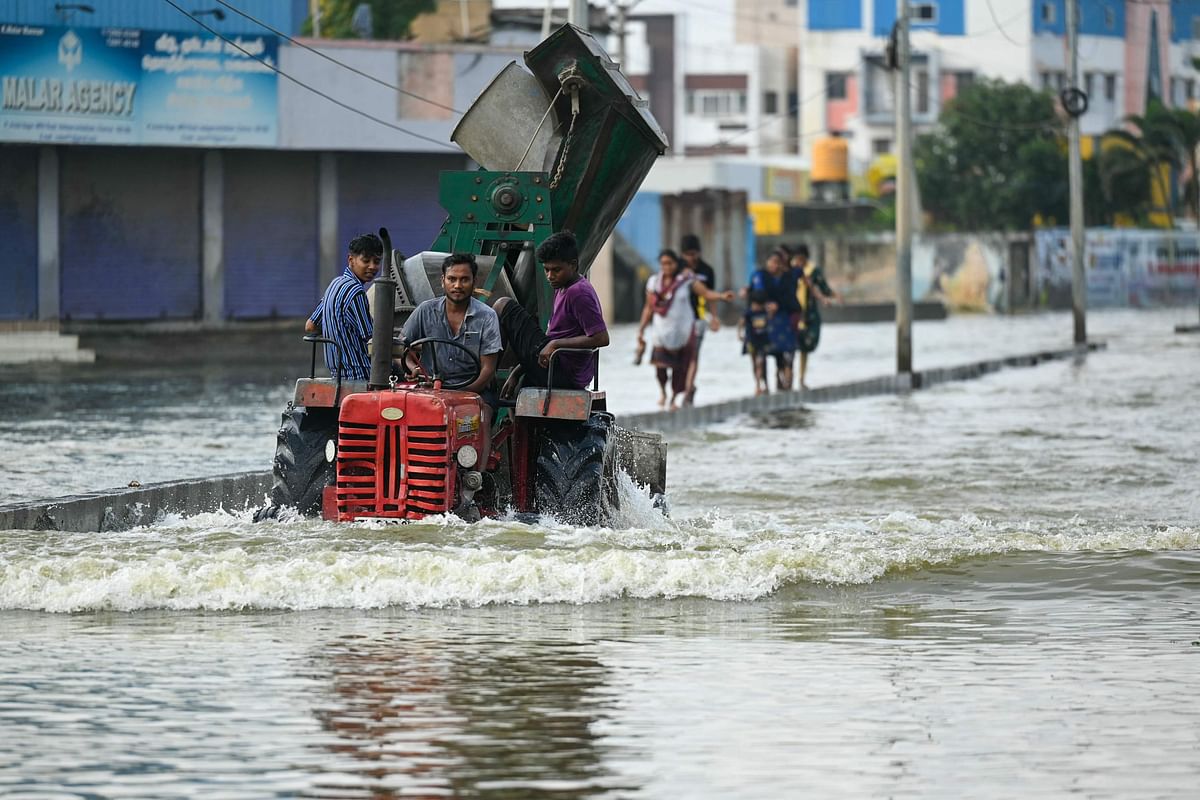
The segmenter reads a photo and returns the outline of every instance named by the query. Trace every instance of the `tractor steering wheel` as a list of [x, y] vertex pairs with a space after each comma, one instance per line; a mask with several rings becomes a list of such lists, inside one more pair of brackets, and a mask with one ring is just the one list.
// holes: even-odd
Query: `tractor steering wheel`
[[[479, 356], [460, 342], [448, 339], [433, 337], [425, 337], [407, 344], [410, 349], [426, 344], [448, 345], [458, 348], [468, 355], [473, 364], [474, 372], [468, 377], [453, 383], [443, 382], [443, 387], [447, 389], [456, 390], [465, 388], [475, 382], [482, 371], [482, 365]], [[438, 380], [438, 364], [435, 349], [431, 353], [435, 374], [431, 376], [433, 380]]]

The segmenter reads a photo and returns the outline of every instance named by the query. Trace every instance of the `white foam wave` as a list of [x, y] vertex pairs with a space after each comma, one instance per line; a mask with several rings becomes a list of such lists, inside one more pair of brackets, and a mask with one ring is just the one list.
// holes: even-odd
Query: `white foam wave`
[[864, 584], [896, 571], [946, 564], [967, 557], [1016, 551], [1071, 552], [1093, 550], [1200, 550], [1200, 532], [1193, 528], [1147, 526], [1100, 530], [1079, 519], [1012, 528], [967, 515], [955, 520], [929, 520], [899, 512], [880, 519], [806, 531], [785, 528], [765, 517], [752, 529], [718, 514], [671, 522], [658, 517], [655, 526], [622, 530], [490, 521], [472, 526], [453, 518], [384, 529], [317, 522], [254, 525], [239, 514], [175, 520], [103, 541], [81, 535], [46, 540], [43, 533], [0, 539], [0, 608], [64, 612], [104, 609], [128, 611], [153, 608], [213, 610], [479, 606], [484, 604], [593, 603], [622, 598], [701, 597], [724, 601], [754, 600], [792, 583]]

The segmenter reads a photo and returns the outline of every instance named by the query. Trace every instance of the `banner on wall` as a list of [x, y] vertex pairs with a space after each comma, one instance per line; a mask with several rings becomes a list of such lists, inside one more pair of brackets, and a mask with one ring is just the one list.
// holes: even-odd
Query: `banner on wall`
[[214, 35], [118, 28], [86, 28], [0, 24], [0, 141], [45, 143], [128, 144], [271, 147], [278, 143], [278, 75], [258, 58], [277, 66], [279, 41], [273, 36], [231, 37], [236, 46]]
[[[1200, 234], [1126, 229], [1088, 229], [1085, 236], [1085, 269], [1089, 307], [1159, 307], [1194, 303], [1200, 293]], [[1037, 287], [1039, 304], [1051, 307], [1070, 307], [1072, 270], [1071, 241], [1068, 229], [1039, 230], [1035, 236], [1035, 258]]]

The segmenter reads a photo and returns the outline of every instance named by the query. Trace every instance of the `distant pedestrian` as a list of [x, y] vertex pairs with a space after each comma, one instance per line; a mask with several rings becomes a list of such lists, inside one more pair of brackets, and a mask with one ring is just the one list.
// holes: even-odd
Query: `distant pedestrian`
[[324, 295], [305, 325], [306, 333], [320, 333], [337, 344], [325, 344], [325, 361], [332, 377], [353, 381], [367, 381], [370, 375], [370, 363], [367, 346], [372, 334], [373, 327], [365, 288], [375, 279], [381, 264], [383, 252], [383, 241], [375, 234], [367, 233], [355, 237], [348, 245], [347, 264], [342, 273], [330, 283]]
[[[684, 401], [684, 405], [692, 405], [696, 390], [695, 383], [699, 360], [706, 329], [716, 332], [720, 329], [720, 321], [715, 311], [702, 296], [692, 293], [691, 304], [695, 319], [695, 341], [693, 358], [687, 379], [687, 389]], [[699, 237], [694, 234], [687, 234], [682, 237], [680, 254], [683, 259], [683, 265], [695, 275], [695, 279], [710, 289], [715, 289], [716, 276], [712, 266], [705, 262], [701, 256], [701, 245]]]
[[791, 267], [796, 279], [798, 312], [795, 319], [797, 344], [800, 355], [799, 364], [799, 387], [807, 390], [806, 375], [808, 355], [816, 350], [820, 342], [821, 322], [820, 304], [822, 300], [841, 302], [840, 295], [831, 288], [825, 278], [822, 268], [809, 260], [809, 249], [801, 242], [795, 248], [791, 261]]
[[764, 291], [756, 290], [748, 294], [748, 305], [738, 326], [739, 339], [743, 342], [743, 353], [751, 356], [752, 370], [755, 382], [755, 395], [768, 394], [769, 388], [766, 373], [766, 358], [770, 344], [768, 328], [769, 322], [769, 314], [767, 310], [768, 296]]
[[792, 373], [796, 341], [793, 316], [799, 312], [796, 294], [796, 281], [794, 275], [787, 267], [785, 252], [775, 250], [767, 257], [765, 269], [757, 270], [751, 277], [749, 293], [761, 292], [766, 299], [764, 306], [768, 316], [767, 331], [768, 341], [766, 355], [773, 355], [776, 363], [776, 378], [777, 388], [782, 391], [790, 390], [792, 385]]
[[732, 300], [733, 292], [716, 293], [697, 280], [692, 272], [681, 269], [680, 258], [673, 250], [665, 249], [659, 255], [660, 271], [647, 280], [646, 297], [637, 338], [639, 348], [645, 345], [644, 331], [651, 326], [651, 364], [656, 367], [656, 375], [660, 389], [659, 406], [668, 407], [667, 384], [671, 385], [670, 408], [675, 409], [687, 391], [687, 379], [694, 355], [695, 335], [695, 316], [689, 300], [694, 294], [711, 303], [720, 300]]

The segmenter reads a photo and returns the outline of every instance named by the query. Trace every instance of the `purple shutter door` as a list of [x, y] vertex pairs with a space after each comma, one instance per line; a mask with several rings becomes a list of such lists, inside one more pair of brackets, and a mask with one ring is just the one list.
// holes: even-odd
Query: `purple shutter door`
[[228, 317], [241, 319], [308, 316], [319, 297], [317, 262], [318, 254], [316, 157], [310, 153], [262, 151], [226, 151], [224, 155], [224, 224], [225, 310]]
[[62, 147], [60, 152], [60, 181], [61, 301], [63, 318], [86, 319], [136, 319], [195, 318], [200, 315], [200, 203], [201, 153], [192, 150], [106, 147]]
[[447, 215], [438, 203], [440, 171], [461, 170], [467, 165], [462, 155], [402, 154], [346, 154], [338, 156], [338, 212], [340, 243], [343, 247], [358, 233], [375, 232], [382, 226], [388, 228], [394, 246], [407, 256], [429, 249]]
[[37, 300], [38, 256], [37, 251], [37, 174], [38, 152], [35, 147], [2, 145], [0, 149], [0, 248], [0, 319], [35, 319], [38, 313]]

